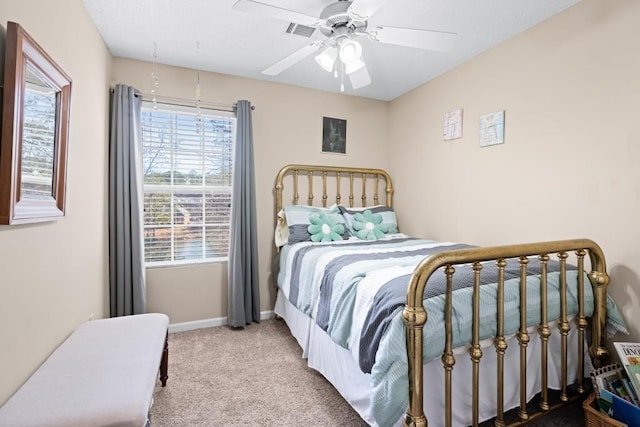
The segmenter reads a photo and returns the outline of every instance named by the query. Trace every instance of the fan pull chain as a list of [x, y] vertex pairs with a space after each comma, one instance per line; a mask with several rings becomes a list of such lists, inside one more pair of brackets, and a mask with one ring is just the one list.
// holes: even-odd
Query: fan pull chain
[[340, 91], [343, 92], [344, 92], [344, 69], [345, 67], [341, 60], [340, 62], [341, 66], [341, 80]]

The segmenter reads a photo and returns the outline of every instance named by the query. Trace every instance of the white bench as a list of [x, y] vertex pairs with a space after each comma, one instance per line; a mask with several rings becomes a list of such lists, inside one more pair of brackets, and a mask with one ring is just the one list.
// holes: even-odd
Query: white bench
[[168, 357], [167, 336], [169, 319], [165, 314], [154, 313], [97, 320], [84, 323], [71, 334], [0, 409], [0, 427], [56, 427], [121, 426], [142, 427], [148, 424], [148, 417], [159, 369], [162, 386], [166, 386]]

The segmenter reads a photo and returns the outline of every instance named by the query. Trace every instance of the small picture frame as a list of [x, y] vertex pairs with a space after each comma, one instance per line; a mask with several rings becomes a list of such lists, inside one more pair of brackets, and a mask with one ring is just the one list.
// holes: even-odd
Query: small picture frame
[[329, 117], [323, 117], [322, 153], [346, 154], [346, 132], [347, 120]]
[[487, 114], [480, 117], [480, 131], [479, 138], [480, 146], [483, 147], [500, 144], [504, 144], [504, 110]]
[[462, 138], [462, 131], [463, 109], [458, 109], [444, 113], [443, 120], [443, 140], [446, 141]]

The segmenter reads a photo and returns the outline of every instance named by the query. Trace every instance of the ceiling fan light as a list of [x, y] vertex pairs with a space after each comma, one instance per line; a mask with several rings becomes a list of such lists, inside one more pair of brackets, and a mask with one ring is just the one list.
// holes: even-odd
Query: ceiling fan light
[[357, 59], [357, 60], [347, 63], [345, 63], [345, 73], [349, 75], [350, 74], [362, 68], [365, 64], [361, 59]]
[[329, 46], [322, 52], [315, 57], [316, 62], [321, 66], [325, 71], [330, 72], [332, 71], [338, 54], [336, 46]]
[[342, 42], [340, 46], [340, 51], [339, 55], [342, 62], [346, 64], [360, 60], [362, 52], [361, 45], [357, 41], [353, 40], [347, 40]]
[[352, 72], [349, 76], [350, 81], [353, 89], [356, 90], [371, 84], [371, 78], [368, 72], [366, 65], [363, 66], [356, 70]]

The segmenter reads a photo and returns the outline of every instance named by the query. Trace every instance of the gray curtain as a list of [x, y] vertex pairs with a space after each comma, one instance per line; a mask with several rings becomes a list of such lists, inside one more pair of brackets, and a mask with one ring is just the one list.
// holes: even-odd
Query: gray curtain
[[255, 195], [255, 181], [251, 105], [249, 101], [243, 100], [237, 102], [237, 127], [232, 190], [231, 227], [229, 245], [228, 278], [228, 324], [233, 327], [243, 327], [252, 322], [260, 322], [260, 303], [258, 269], [256, 216]]
[[143, 229], [142, 157], [140, 117], [141, 113], [141, 100], [134, 88], [117, 84], [111, 98], [109, 177], [109, 253], [110, 275], [110, 317], [146, 313], [146, 292], [144, 262]]

